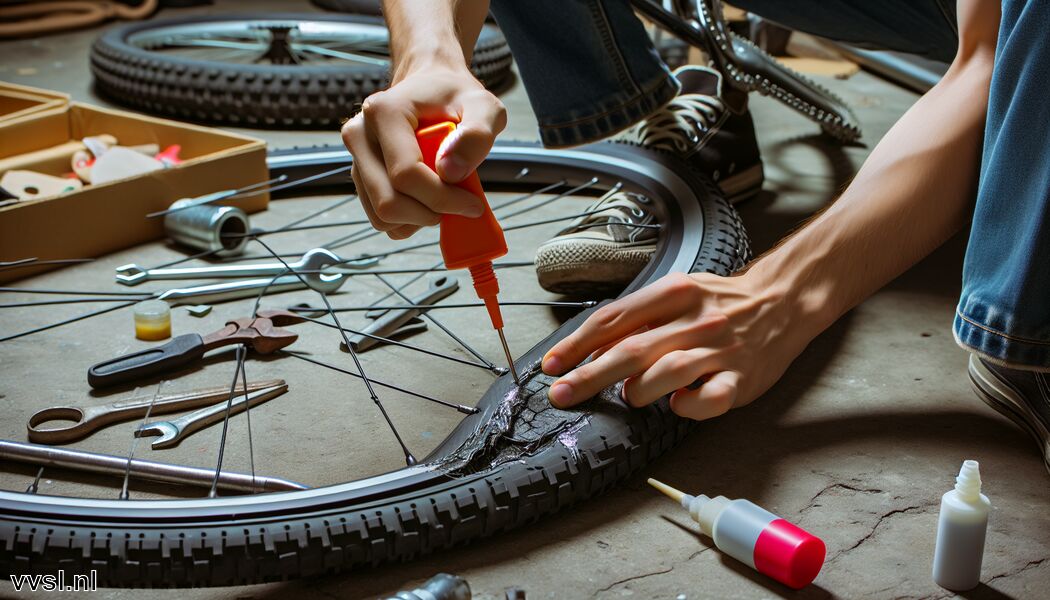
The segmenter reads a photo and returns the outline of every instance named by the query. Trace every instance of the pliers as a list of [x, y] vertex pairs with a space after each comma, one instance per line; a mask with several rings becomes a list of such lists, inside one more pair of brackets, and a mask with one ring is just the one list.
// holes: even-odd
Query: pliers
[[298, 335], [280, 327], [305, 322], [305, 318], [297, 314], [283, 310], [260, 310], [256, 316], [228, 321], [224, 328], [204, 336], [197, 334], [180, 335], [163, 345], [128, 354], [93, 365], [88, 371], [88, 384], [95, 389], [127, 383], [143, 378], [176, 370], [201, 358], [207, 351], [223, 346], [234, 344], [245, 344], [261, 354], [269, 354], [290, 345], [298, 339]]

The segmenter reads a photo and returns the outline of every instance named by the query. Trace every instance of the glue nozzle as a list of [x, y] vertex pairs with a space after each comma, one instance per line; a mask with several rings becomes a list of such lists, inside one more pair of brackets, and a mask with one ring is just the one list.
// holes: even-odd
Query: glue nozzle
[[668, 485], [652, 478], [650, 478], [646, 481], [653, 487], [675, 501], [681, 503], [682, 499], [687, 496], [687, 494]]

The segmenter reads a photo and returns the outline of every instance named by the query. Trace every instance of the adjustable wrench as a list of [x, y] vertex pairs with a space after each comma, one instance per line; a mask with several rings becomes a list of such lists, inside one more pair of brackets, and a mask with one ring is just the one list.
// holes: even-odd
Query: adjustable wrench
[[220, 402], [169, 421], [158, 421], [142, 425], [135, 431], [135, 437], [161, 436], [150, 444], [153, 450], [170, 448], [176, 446], [186, 437], [207, 426], [223, 419], [226, 413], [228, 404], [231, 416], [281, 395], [287, 391], [288, 387], [286, 383], [282, 382], [278, 385], [251, 392], [246, 397], [243, 393], [233, 398], [232, 402]]

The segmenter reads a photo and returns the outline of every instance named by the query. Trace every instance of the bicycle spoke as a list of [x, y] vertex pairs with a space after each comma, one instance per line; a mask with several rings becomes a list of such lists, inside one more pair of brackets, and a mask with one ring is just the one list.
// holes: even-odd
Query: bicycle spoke
[[323, 208], [308, 214], [285, 225], [272, 231], [277, 232], [285, 231], [300, 224], [336, 209], [358, 198], [356, 194], [351, 195]]
[[0, 308], [17, 308], [67, 304], [88, 303], [122, 302], [127, 301], [127, 297], [111, 298], [95, 297], [89, 298], [79, 298], [59, 300], [40, 301], [36, 301], [16, 303], [8, 303], [0, 304]]
[[247, 424], [249, 452], [250, 467], [251, 475], [251, 494], [256, 493], [256, 475], [254, 459], [254, 453], [252, 432], [250, 412], [251, 410], [251, 404], [248, 397], [248, 384], [246, 376], [246, 370], [242, 365], [241, 369], [242, 385], [245, 396], [245, 412]]
[[[444, 406], [454, 409], [463, 414], [473, 414], [479, 412], [479, 409], [446, 401], [373, 378], [371, 381], [376, 385], [400, 392]], [[283, 350], [279, 350], [278, 353], [296, 358], [335, 371], [358, 378], [362, 378], [360, 374], [303, 355], [299, 353]]]
[[[228, 425], [231, 414], [233, 401], [236, 395], [236, 387], [238, 380], [238, 376], [243, 372], [246, 353], [246, 349], [244, 344], [238, 344], [236, 348], [236, 364], [235, 371], [231, 385], [226, 407], [220, 439], [217, 462], [211, 487], [208, 498], [213, 498], [217, 497], [217, 488], [223, 460], [225, 444], [228, 430]], [[245, 388], [245, 396], [248, 394], [247, 388]], [[253, 473], [253, 486], [254, 484], [254, 471]]]
[[[409, 450], [374, 389], [369, 378], [365, 373], [359, 357], [353, 348], [337, 316], [333, 311], [327, 296], [324, 292], [316, 291], [324, 303], [333, 321], [338, 327], [339, 332], [360, 375], [372, 400], [380, 411], [404, 453], [405, 459], [408, 466], [416, 464], [416, 459]], [[262, 246], [283, 264], [288, 271], [292, 271], [288, 264], [281, 258], [262, 240], [257, 239], [253, 240]], [[295, 273], [296, 277], [305, 285], [310, 287], [302, 275]]]
[[[568, 195], [576, 193], [588, 189], [599, 182], [599, 178], [595, 177], [587, 182], [560, 194], [548, 198], [537, 204], [522, 208], [508, 214], [498, 215], [499, 220], [506, 220], [532, 211], [552, 203]], [[622, 184], [618, 184], [613, 189], [606, 193], [603, 197], [608, 196]]]
[[41, 260], [35, 257], [12, 261], [0, 262], [0, 270], [6, 270], [36, 266], [40, 265], [57, 264], [76, 264], [92, 262], [97, 259], [91, 258], [55, 259], [49, 259]]
[[344, 165], [330, 170], [291, 181], [274, 185], [264, 190], [243, 190], [223, 200], [231, 200], [254, 195], [265, 192], [272, 194], [279, 191], [292, 188], [324, 178], [351, 170], [352, 165]]
[[322, 47], [312, 44], [297, 44], [295, 49], [298, 51], [323, 56], [329, 58], [335, 58], [350, 62], [357, 62], [386, 67], [390, 64], [389, 59], [385, 59], [375, 58], [364, 54], [345, 52]]
[[39, 483], [41, 479], [44, 472], [45, 467], [41, 466], [38, 471], [36, 476], [34, 480], [27, 488], [25, 493], [32, 494], [36, 494], [39, 489]]
[[[370, 227], [366, 227], [321, 246], [333, 250], [347, 246], [382, 234], [383, 232], [377, 231]], [[557, 182], [492, 207], [494, 212], [524, 201], [566, 184], [565, 179]], [[551, 201], [561, 198], [567, 195], [586, 188], [598, 182], [593, 178], [587, 183], [552, 197]], [[547, 203], [545, 203], [510, 215], [495, 215], [500, 219], [530, 211]], [[426, 243], [426, 246], [407, 247], [403, 251], [435, 245], [439, 242]], [[523, 176], [527, 169], [518, 175]]]
[[[388, 344], [406, 348], [418, 352], [439, 358], [466, 365], [502, 374], [502, 369], [493, 365], [470, 361], [448, 354], [444, 354], [397, 340], [372, 334], [362, 331], [346, 328], [341, 328], [342, 331], [355, 335], [359, 335]], [[337, 325], [325, 322], [315, 318], [299, 315], [305, 320], [323, 326], [334, 329], [340, 328]], [[326, 309], [317, 309], [321, 312], [327, 313]], [[333, 308], [333, 312], [337, 312]]]
[[[488, 366], [491, 371], [502, 374], [506, 371], [489, 361], [471, 346], [464, 341], [438, 320], [427, 312], [422, 312], [420, 316], [428, 320], [441, 329], [466, 350]], [[406, 302], [410, 303], [411, 299], [402, 294], [400, 290], [381, 275], [375, 276], [399, 296]]]
[[[333, 308], [334, 312], [362, 312], [374, 310], [397, 310], [420, 309], [428, 310], [441, 309], [453, 309], [482, 307], [487, 306], [482, 302], [475, 302], [471, 303], [443, 304], [432, 304], [422, 305], [418, 304], [378, 305]], [[514, 306], [541, 306], [567, 308], [591, 308], [597, 305], [599, 301], [581, 301], [577, 302], [563, 301], [502, 301], [498, 303], [501, 307]], [[294, 312], [322, 312], [326, 309], [303, 304], [287, 307], [287, 310]]]
[[131, 306], [139, 302], [141, 300], [134, 300], [114, 306], [105, 308], [50, 324], [0, 338], [0, 342], [5, 342], [69, 324], [75, 322], [103, 314]]
[[51, 295], [70, 295], [93, 296], [151, 296], [155, 294], [148, 292], [112, 291], [91, 291], [73, 290], [53, 289], [31, 288], [0, 287], [0, 292], [17, 293], [27, 293]]
[[[129, 484], [131, 468], [139, 439], [138, 435], [133, 437], [129, 450], [123, 480], [122, 487], [118, 499], [125, 500], [129, 500]], [[158, 383], [146, 412], [143, 418], [141, 426], [145, 426], [149, 422], [149, 418], [164, 381], [163, 380]], [[137, 395], [138, 388], [134, 391], [133, 396]]]

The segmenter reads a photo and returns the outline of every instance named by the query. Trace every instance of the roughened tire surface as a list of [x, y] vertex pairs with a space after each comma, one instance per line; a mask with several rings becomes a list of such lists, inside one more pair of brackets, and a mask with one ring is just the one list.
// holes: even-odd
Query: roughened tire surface
[[[135, 33], [159, 27], [219, 21], [280, 20], [348, 21], [384, 27], [381, 17], [319, 13], [292, 14], [259, 14], [198, 16], [135, 22], [111, 28], [93, 44], [90, 63], [97, 91], [114, 101], [146, 112], [185, 120], [262, 128], [333, 128], [357, 112], [362, 101], [369, 95], [387, 87], [387, 68], [374, 65], [320, 66], [241, 64], [194, 60], [151, 52], [129, 44], [126, 40]], [[502, 86], [509, 76], [512, 59], [505, 39], [496, 26], [486, 26], [481, 33], [473, 55], [472, 71], [490, 89]]]
[[[31, 518], [15, 502], [0, 503], [0, 575], [66, 572], [67, 576], [96, 569], [100, 585], [170, 587], [243, 584], [323, 574], [390, 561], [403, 561], [521, 526], [606, 491], [681, 441], [693, 424], [672, 414], [665, 399], [643, 409], [630, 409], [606, 395], [573, 411], [554, 410], [544, 398], [542, 374], [525, 375], [524, 400], [511, 410], [503, 441], [451, 469], [449, 478], [424, 486], [404, 486], [383, 497], [352, 503], [310, 503], [290, 499], [261, 516], [229, 509], [193, 521], [165, 512], [131, 522], [122, 514], [106, 518], [58, 509], [55, 515]], [[700, 199], [704, 233], [692, 270], [728, 275], [743, 266], [750, 256], [747, 238], [736, 213], [707, 178], [668, 155], [652, 154], [661, 164], [681, 174]], [[546, 347], [575, 328], [585, 315], [581, 314], [539, 343], [522, 361], [537, 361]], [[630, 158], [637, 148], [609, 143], [602, 151], [615, 158]], [[551, 437], [549, 423], [562, 424]]]

